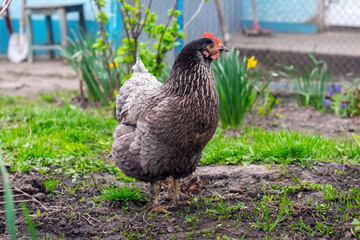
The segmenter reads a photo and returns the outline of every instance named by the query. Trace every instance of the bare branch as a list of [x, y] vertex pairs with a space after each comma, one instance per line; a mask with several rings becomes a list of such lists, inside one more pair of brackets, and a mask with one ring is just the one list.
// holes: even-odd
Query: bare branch
[[3, 6], [2, 10], [0, 12], [0, 16], [9, 8], [10, 4], [12, 1], [13, 0], [5, 0]]
[[[103, 40], [105, 44], [108, 48], [109, 53], [108, 55], [105, 49], [102, 49], [103, 54], [106, 60], [106, 68], [108, 79], [109, 88], [112, 95], [114, 92], [114, 90], [112, 85], [111, 78], [109, 63], [109, 60], [113, 61], [113, 53], [111, 45], [110, 45], [107, 37], [106, 32], [103, 15], [102, 14], [102, 10], [99, 0], [95, 0], [95, 3], [97, 7], [100, 14], [100, 18], [99, 25], [101, 35]], [[99, 86], [101, 86], [101, 85], [99, 82]]]
[[161, 36], [159, 41], [159, 45], [156, 58], [157, 65], [158, 67], [161, 61], [160, 56], [160, 54], [161, 46], [163, 37], [167, 29], [168, 28], [173, 17], [174, 12], [175, 12], [178, 1], [179, 0], [175, 0], [174, 3], [174, 7], [172, 9], [171, 13], [170, 13], [168, 21], [165, 27], [164, 32]]
[[225, 19], [223, 8], [221, 1], [222, 0], [215, 0], [215, 1], [217, 8], [219, 20], [221, 28], [224, 38], [224, 44], [227, 45], [229, 40], [229, 34]]
[[[128, 24], [130, 26], [131, 34], [131, 35], [134, 40], [134, 50], [131, 50], [131, 53], [133, 57], [133, 63], [129, 64], [131, 65], [128, 64], [127, 69], [127, 73], [130, 73], [131, 69], [131, 66], [134, 62], [136, 58], [137, 52], [137, 46], [138, 38], [140, 34], [136, 32], [136, 23], [135, 25], [131, 24], [131, 20]], [[124, 17], [126, 14], [126, 17], [130, 20], [130, 13], [129, 13], [127, 9], [124, 7], [123, 8], [123, 11], [120, 11], [123, 13], [122, 17]], [[123, 7], [124, 5], [125, 0], [120, 0], [123, 5]], [[131, 46], [130, 37], [129, 40], [129, 46]], [[125, 24], [125, 28], [126, 30], [126, 26]], [[125, 15], [123, 14], [125, 13]]]
[[135, 31], [139, 36], [141, 32], [139, 32], [139, 30], [141, 25], [140, 23], [142, 14], [142, 10], [143, 4], [142, 6], [141, 2], [139, 2], [139, 6], [137, 19], [138, 23]]
[[77, 70], [79, 79], [80, 95], [80, 102], [81, 106], [84, 106], [85, 100], [85, 96], [83, 88], [83, 83], [84, 81], [82, 72], [80, 66], [78, 66]]
[[[131, 18], [130, 15], [125, 7], [123, 7], [124, 11], [123, 11], [128, 18], [129, 19], [129, 23], [128, 24], [130, 25], [130, 29], [133, 37], [135, 38], [135, 36], [136, 36], [134, 31], [135, 27], [135, 26], [132, 25], [130, 19]], [[124, 0], [120, 0], [123, 5], [124, 5]]]
[[[141, 33], [143, 29], [143, 28], [145, 25], [149, 12], [147, 12], [144, 19], [144, 22], [139, 30], [139, 33]], [[150, 0], [148, 7], [149, 10], [152, 4], [152, 0]]]
[[[181, 30], [182, 31], [186, 30], [186, 28], [188, 28], [190, 24], [196, 17], [200, 12], [203, 7], [203, 6], [205, 2], [205, 0], [201, 0], [201, 1], [196, 12], [194, 14], [184, 26]], [[180, 36], [176, 36], [175, 40], [177, 40], [179, 37]]]
[[125, 29], [125, 33], [127, 37], [129, 44], [130, 42], [130, 37], [128, 29], [126, 27], [126, 23], [125, 25], [124, 18], [125, 14], [124, 13], [121, 9], [120, 5], [118, 1], [116, 1], [117, 7], [119, 12], [121, 16], [122, 24], [123, 24], [125, 28], [123, 29]]
[[205, 0], [201, 0], [201, 3], [199, 5], [197, 10], [194, 14], [184, 26], [182, 30], [183, 32], [190, 24], [197, 16], [200, 12], [205, 2]]

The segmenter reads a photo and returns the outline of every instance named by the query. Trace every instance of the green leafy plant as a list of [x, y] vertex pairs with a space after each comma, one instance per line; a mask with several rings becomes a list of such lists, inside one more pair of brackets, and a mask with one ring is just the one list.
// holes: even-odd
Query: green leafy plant
[[356, 218], [355, 217], [351, 223], [354, 227], [354, 231], [359, 238], [360, 238], [360, 221]]
[[0, 151], [0, 172], [3, 177], [4, 199], [5, 197], [5, 210], [7, 222], [8, 230], [10, 234], [10, 239], [13, 240], [17, 240], [16, 236], [15, 215], [15, 207], [9, 182], [7, 172], [3, 163], [2, 154]]
[[[114, 56], [113, 44], [111, 44], [108, 38], [108, 33], [106, 30], [106, 26], [108, 23], [108, 18], [106, 14], [101, 9], [106, 6], [107, 0], [94, 0], [95, 4], [98, 10], [97, 12], [96, 19], [99, 24], [99, 32], [100, 36], [97, 40], [93, 45], [94, 49], [101, 53], [102, 56], [105, 60], [107, 62], [106, 67], [106, 73], [109, 83], [111, 82], [111, 69], [115, 70], [116, 74], [115, 80], [116, 82], [116, 90], [120, 89], [120, 69], [117, 62], [113, 62]], [[114, 90], [111, 84], [109, 84], [110, 91], [112, 93], [114, 93]]]
[[[124, 75], [119, 66], [111, 69], [107, 69], [109, 64], [100, 51], [96, 50], [93, 46], [96, 41], [94, 36], [90, 33], [85, 34], [81, 34], [80, 39], [76, 34], [72, 34], [75, 36], [75, 40], [69, 39], [69, 46], [63, 47], [62, 56], [79, 76], [81, 86], [82, 86], [82, 82], [85, 82], [89, 99], [96, 101], [101, 101], [103, 105], [107, 105], [115, 99], [116, 93], [114, 89], [120, 86], [119, 77]], [[81, 93], [83, 96], [82, 87], [80, 87]]]
[[325, 99], [324, 102], [330, 101], [330, 107], [332, 111], [335, 115], [337, 115], [345, 117], [349, 117], [352, 111], [352, 107], [349, 106], [350, 101], [348, 101], [349, 97], [348, 93], [336, 93], [330, 98], [332, 99]]
[[238, 202], [238, 204], [233, 206], [228, 202], [226, 203], [225, 204], [221, 198], [220, 201], [212, 206], [214, 207], [210, 209], [207, 209], [205, 213], [209, 216], [217, 216], [218, 220], [224, 219], [228, 219], [230, 218], [232, 213], [241, 208], [244, 207], [245, 204], [242, 202]]
[[[184, 39], [185, 34], [178, 30], [177, 18], [181, 12], [175, 9], [176, 5], [169, 11], [169, 16], [167, 24], [155, 25], [157, 15], [149, 10], [153, 0], [149, 1], [148, 7], [142, 4], [140, 0], [130, 1], [120, 0], [116, 2], [124, 26], [125, 36], [122, 40], [122, 44], [117, 50], [114, 42], [109, 41], [106, 27], [109, 22], [108, 16], [103, 10], [106, 6], [107, 0], [94, 0], [95, 4], [98, 10], [96, 14], [96, 20], [99, 24], [99, 37], [95, 40], [86, 35], [86, 41], [71, 41], [69, 46], [65, 51], [65, 57], [69, 62], [78, 74], [80, 79], [84, 80], [88, 88], [90, 98], [101, 101], [104, 105], [110, 105], [113, 107], [116, 94], [122, 84], [129, 76], [131, 72], [137, 56], [141, 58], [147, 68], [157, 77], [161, 76], [166, 65], [164, 61], [167, 52], [179, 44], [176, 39]], [[147, 41], [140, 41], [139, 38], [142, 32], [147, 32]], [[155, 40], [152, 51], [149, 46]], [[86, 60], [81, 59], [86, 54]], [[122, 66], [127, 66], [124, 72]]]
[[279, 100], [274, 98], [274, 97], [270, 92], [269, 88], [267, 88], [267, 89], [264, 93], [264, 101], [263, 105], [259, 107], [259, 115], [263, 117], [267, 114], [267, 115], [271, 115], [271, 113], [275, 105], [279, 103]]
[[[360, 86], [358, 85], [356, 85], [349, 89], [348, 97], [349, 96], [346, 103], [347, 103], [346, 109], [350, 117], [359, 116], [360, 116]], [[355, 81], [355, 83], [359, 84], [359, 81]]]
[[355, 79], [357, 80], [354, 80], [350, 87], [341, 91], [341, 87], [339, 86], [335, 86], [335, 90], [337, 87], [340, 91], [336, 91], [330, 90], [329, 96], [327, 96], [328, 100], [326, 100], [330, 103], [330, 107], [333, 112], [337, 115], [343, 116], [346, 117], [351, 117], [360, 116], [360, 90], [359, 79]]
[[220, 118], [223, 128], [240, 126], [244, 117], [246, 112], [251, 112], [253, 104], [256, 99], [260, 94], [259, 93], [263, 92], [269, 84], [272, 79], [271, 73], [263, 86], [259, 88], [260, 78], [260, 71], [252, 71], [252, 69], [248, 68], [248, 59], [245, 57], [241, 58], [239, 50], [231, 50], [229, 53], [221, 55], [221, 57], [215, 61], [214, 61], [212, 65], [215, 76], [217, 89], [219, 93], [220, 103]]
[[129, 187], [125, 184], [124, 187], [114, 186], [107, 184], [106, 186], [100, 189], [102, 196], [100, 196], [101, 198], [106, 199], [113, 201], [120, 201], [127, 205], [129, 200], [134, 201], [140, 201], [145, 202], [143, 201], [148, 201], [148, 196], [147, 196], [140, 192], [142, 190], [134, 187]]
[[[128, 73], [130, 73], [131, 67], [135, 62], [137, 55], [141, 58], [145, 65], [156, 77], [160, 77], [164, 68], [166, 67], [166, 63], [164, 61], [166, 57], [166, 53], [179, 44], [178, 39], [185, 39], [185, 32], [179, 31], [179, 27], [177, 18], [181, 12], [176, 9], [176, 1], [173, 8], [168, 10], [168, 19], [166, 24], [162, 24], [156, 25], [156, 21], [158, 17], [155, 13], [149, 11], [153, 0], [150, 0], [148, 6], [143, 5], [140, 0], [131, 1], [119, 0], [120, 4], [118, 8], [121, 14], [126, 36], [122, 41], [122, 46], [119, 46], [115, 60], [127, 65]], [[138, 40], [142, 32], [145, 32], [148, 38], [143, 42]], [[151, 42], [155, 40], [152, 51], [151, 49]]]
[[286, 190], [284, 193], [281, 203], [280, 207], [279, 212], [275, 221], [270, 225], [270, 221], [268, 203], [269, 199], [267, 195], [266, 194], [265, 184], [263, 182], [263, 189], [264, 195], [263, 199], [265, 207], [265, 215], [266, 223], [265, 228], [267, 232], [267, 235], [265, 239], [271, 239], [270, 236], [271, 231], [274, 229], [280, 220], [283, 212], [284, 212], [284, 208], [286, 201]]
[[44, 184], [46, 188], [50, 190], [51, 193], [56, 187], [60, 181], [60, 179], [57, 179], [53, 177], [54, 178], [49, 178], [48, 180], [44, 181]]
[[[10, 234], [10, 239], [13, 240], [17, 240], [16, 236], [15, 215], [15, 206], [12, 192], [6, 169], [4, 165], [1, 149], [0, 150], [0, 174], [2, 175], [3, 179], [4, 198], [5, 200], [5, 210], [8, 229], [8, 230]], [[21, 201], [21, 205], [24, 217], [25, 217], [26, 225], [29, 231], [32, 240], [37, 240], [36, 231], [31, 218], [28, 210], [25, 203]]]
[[352, 133], [353, 137], [358, 145], [360, 146], [360, 136], [356, 135], [357, 134]]
[[318, 109], [324, 108], [324, 98], [325, 94], [324, 92], [326, 84], [332, 81], [332, 75], [328, 71], [328, 66], [326, 62], [321, 60], [317, 60], [313, 55], [309, 54], [312, 64], [311, 68], [305, 71], [305, 73], [301, 73], [293, 66], [288, 66], [284, 67], [287, 72], [290, 72], [290, 76], [286, 73], [282, 73], [287, 77], [295, 79], [295, 90], [302, 96], [301, 103], [306, 106], [312, 106]]
[[30, 216], [29, 211], [25, 203], [21, 202], [21, 206], [22, 210], [25, 220], [27, 228], [28, 229], [32, 240], [36, 240], [38, 239], [37, 237], [36, 230], [34, 226], [33, 222]]

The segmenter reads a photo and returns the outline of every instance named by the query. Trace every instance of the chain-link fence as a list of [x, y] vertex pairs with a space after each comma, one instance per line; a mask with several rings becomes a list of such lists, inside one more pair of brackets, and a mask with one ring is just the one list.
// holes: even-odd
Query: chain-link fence
[[[166, 0], [153, 0], [150, 10], [160, 16], [156, 22], [166, 24], [168, 20], [168, 10], [172, 8], [176, 2], [177, 7], [182, 13], [182, 27], [188, 25], [184, 31], [186, 33], [186, 37], [184, 41], [184, 45], [193, 40], [201, 38], [204, 32], [211, 32], [220, 38], [223, 34], [222, 33], [221, 26], [218, 15], [218, 9], [215, 0], [213, 0], [206, 2], [202, 0], [180, 0], [176, 1]], [[225, 22], [230, 33], [240, 30], [241, 22], [241, 0], [221, 0]], [[169, 53], [166, 60], [170, 65], [174, 62], [177, 50], [175, 49], [174, 51]], [[196, 16], [190, 24], [187, 24], [195, 14]], [[143, 3], [147, 5], [149, 0], [144, 0]], [[196, 14], [198, 10], [200, 10], [198, 14]]]
[[[293, 65], [302, 70], [311, 63], [308, 53], [314, 54], [319, 59], [325, 60], [334, 74], [360, 73], [360, 0], [222, 0], [224, 16], [230, 35], [230, 46], [239, 49], [246, 55], [254, 55], [259, 59], [262, 66], [268, 69], [275, 69], [283, 65]], [[215, 35], [222, 36], [215, 0], [205, 3], [200, 13], [185, 31], [186, 37], [184, 44], [201, 36], [204, 31], [212, 31]], [[183, 22], [186, 23], [197, 10], [201, 0], [182, 0]], [[166, 9], [173, 7], [174, 1], [155, 0], [151, 9], [158, 13], [160, 22], [166, 20]], [[173, 61], [175, 54], [169, 54], [169, 64]], [[254, 24], [254, 12], [255, 14], [258, 25]]]
[[254, 1], [250, 0], [243, 0], [241, 3], [241, 33], [239, 32], [232, 34], [231, 43], [235, 47], [250, 55], [256, 55], [261, 61], [264, 66], [273, 69], [280, 65], [296, 65], [300, 70], [309, 65], [311, 60], [308, 56], [309, 53], [313, 54], [319, 59], [325, 60], [334, 74], [360, 73], [360, 0], [287, 0], [283, 1], [277, 0], [256, 0], [255, 13], [259, 28], [254, 32]]

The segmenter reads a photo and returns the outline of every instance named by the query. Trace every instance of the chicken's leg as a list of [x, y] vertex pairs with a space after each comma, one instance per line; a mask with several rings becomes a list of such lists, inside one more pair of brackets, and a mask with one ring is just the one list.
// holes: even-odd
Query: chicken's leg
[[172, 203], [176, 205], [181, 201], [189, 200], [189, 196], [188, 196], [185, 194], [181, 193], [181, 191], [179, 187], [179, 184], [178, 179], [174, 178], [173, 177], [173, 182], [174, 194], [173, 198]]
[[178, 179], [173, 178], [173, 182], [174, 194], [172, 202], [173, 200], [173, 204], [177, 205], [179, 200], [180, 200], [180, 196], [179, 194], [180, 190], [179, 188]]
[[159, 182], [157, 181], [153, 183], [151, 183], [150, 188], [150, 198], [151, 210], [149, 211], [154, 212], [154, 211], [158, 212], [169, 213], [167, 212], [169, 211], [165, 210], [171, 206], [161, 206], [159, 203]]

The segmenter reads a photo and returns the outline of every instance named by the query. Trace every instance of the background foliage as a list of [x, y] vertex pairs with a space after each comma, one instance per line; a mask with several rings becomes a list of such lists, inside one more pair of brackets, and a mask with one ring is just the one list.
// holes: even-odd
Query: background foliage
[[272, 78], [271, 73], [265, 82], [265, 84], [261, 84], [260, 79], [260, 71], [257, 71], [248, 67], [248, 58], [240, 56], [240, 52], [236, 50], [231, 50], [230, 52], [222, 54], [220, 58], [213, 62], [212, 65], [215, 76], [217, 89], [219, 94], [220, 102], [220, 117], [221, 123], [223, 128], [240, 126], [246, 113], [252, 111], [252, 107], [254, 102], [261, 93], [263, 93], [269, 84]]

